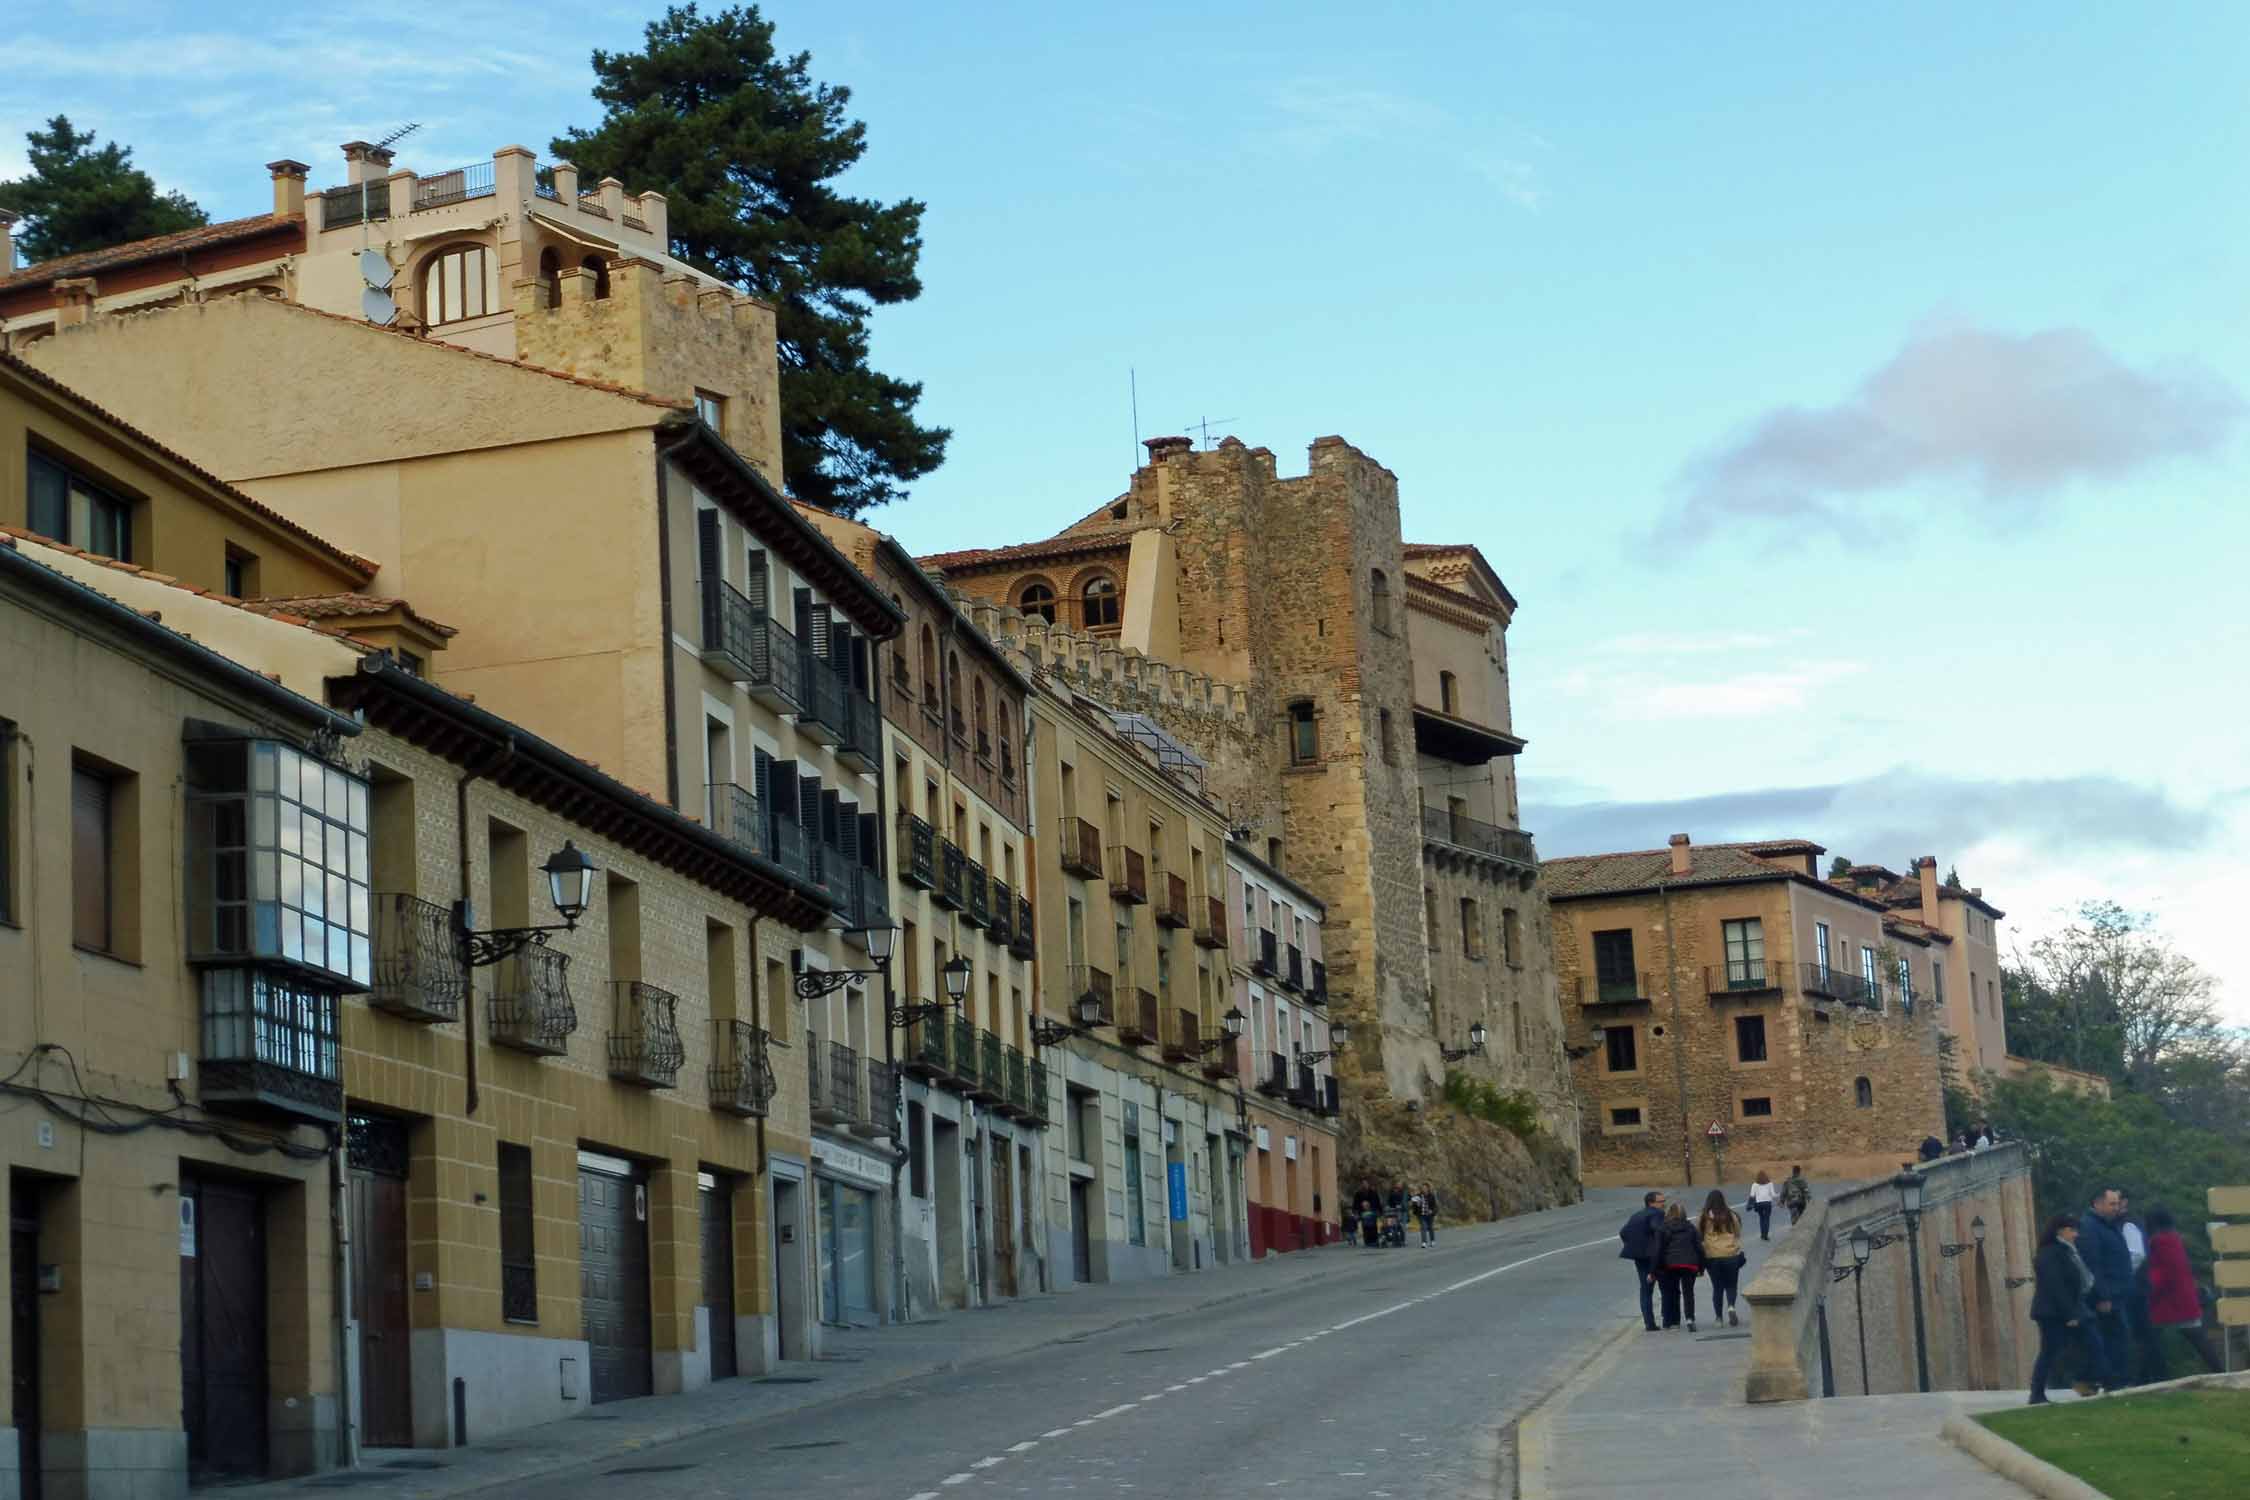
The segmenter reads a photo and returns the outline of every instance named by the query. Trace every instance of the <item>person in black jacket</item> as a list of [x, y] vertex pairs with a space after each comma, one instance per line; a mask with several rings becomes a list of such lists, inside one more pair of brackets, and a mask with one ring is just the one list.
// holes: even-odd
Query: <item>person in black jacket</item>
[[1644, 1206], [1627, 1220], [1618, 1233], [1622, 1244], [1620, 1256], [1634, 1263], [1640, 1310], [1646, 1331], [1658, 1331], [1653, 1301], [1657, 1287], [1656, 1259], [1666, 1200], [1662, 1191], [1651, 1191], [1644, 1194]]
[[1680, 1204], [1669, 1205], [1659, 1236], [1658, 1270], [1666, 1330], [1679, 1326], [1683, 1310], [1688, 1331], [1696, 1331], [1695, 1302], [1696, 1280], [1704, 1268], [1704, 1254], [1700, 1235], [1694, 1222], [1687, 1218]]
[[1364, 1184], [1353, 1199], [1353, 1209], [1365, 1248], [1374, 1248], [1377, 1244], [1378, 1220], [1381, 1208], [1381, 1199], [1371, 1184]]
[[2068, 1215], [2056, 1215], [2046, 1224], [2034, 1262], [2034, 1291], [2030, 1314], [2039, 1331], [2040, 1342], [2030, 1379], [2030, 1404], [2046, 1404], [2048, 1387], [2067, 1345], [2072, 1342], [2085, 1314], [2083, 1271], [2073, 1248], [2080, 1230]]
[[2128, 1384], [2131, 1359], [2127, 1307], [2135, 1285], [2131, 1255], [2120, 1225], [2123, 1215], [2123, 1195], [2117, 1188], [2105, 1188], [2096, 1194], [2078, 1226], [2078, 1254], [2094, 1278], [2091, 1334], [2101, 1362], [2100, 1384], [2113, 1391]]

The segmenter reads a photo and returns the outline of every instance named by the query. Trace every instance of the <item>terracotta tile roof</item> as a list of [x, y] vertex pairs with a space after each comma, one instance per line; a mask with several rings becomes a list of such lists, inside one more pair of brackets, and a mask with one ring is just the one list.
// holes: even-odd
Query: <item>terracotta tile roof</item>
[[315, 620], [367, 618], [399, 610], [415, 623], [435, 634], [450, 638], [458, 633], [456, 629], [422, 615], [405, 599], [352, 592], [303, 596], [261, 596], [243, 601], [245, 605], [261, 613], [281, 612]]
[[1676, 877], [1671, 870], [1669, 849], [1547, 859], [1539, 866], [1551, 900], [1609, 895], [1702, 885], [1787, 880], [1790, 872], [1751, 855], [1742, 846], [1700, 845], [1692, 847], [1690, 874]]
[[6, 370], [70, 402], [218, 490], [237, 503], [302, 540], [366, 579], [372, 579], [380, 568], [376, 562], [332, 544], [272, 507], [264, 504], [182, 454], [151, 437], [48, 374], [11, 355], [0, 353], [0, 370]]
[[53, 258], [0, 277], [0, 292], [47, 284], [57, 279], [87, 275], [108, 269], [254, 239], [283, 228], [304, 226], [304, 217], [264, 214], [212, 224], [100, 249]]
[[971, 571], [984, 568], [1112, 550], [1128, 544], [1132, 535], [1146, 526], [1128, 525], [1099, 530], [1064, 534], [1042, 540], [995, 548], [972, 548], [926, 555], [916, 558], [921, 567], [940, 572], [951, 570]]

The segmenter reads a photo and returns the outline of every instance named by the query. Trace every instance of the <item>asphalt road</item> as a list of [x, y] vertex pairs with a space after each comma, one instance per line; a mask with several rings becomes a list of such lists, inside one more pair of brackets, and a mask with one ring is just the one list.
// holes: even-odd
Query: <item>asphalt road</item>
[[962, 1500], [974, 1496], [1234, 1496], [1273, 1490], [1295, 1497], [1492, 1497], [1500, 1471], [1500, 1430], [1581, 1364], [1604, 1336], [1636, 1317], [1629, 1275], [1616, 1259], [1615, 1231], [1638, 1195], [1613, 1190], [1572, 1208], [1522, 1218], [1437, 1248], [1315, 1252], [1353, 1257], [1352, 1270], [1298, 1294], [1261, 1297], [1042, 1349], [761, 1422], [736, 1425], [537, 1482], [540, 1500], [818, 1495], [825, 1500]]

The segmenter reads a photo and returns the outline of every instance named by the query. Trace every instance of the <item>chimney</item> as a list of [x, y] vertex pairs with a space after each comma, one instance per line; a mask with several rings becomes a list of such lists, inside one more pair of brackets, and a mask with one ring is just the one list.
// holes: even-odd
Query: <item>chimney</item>
[[1691, 874], [1691, 837], [1685, 833], [1676, 833], [1669, 838], [1671, 875], [1683, 877]]
[[1148, 450], [1150, 464], [1160, 464], [1174, 457], [1192, 451], [1192, 440], [1185, 436], [1166, 436], [1144, 440], [1144, 446]]
[[1938, 922], [1939, 903], [1937, 866], [1935, 856], [1923, 856], [1914, 863], [1919, 878], [1921, 921], [1934, 928]]
[[91, 316], [93, 300], [97, 293], [96, 280], [90, 277], [60, 278], [53, 283], [54, 304], [56, 309], [56, 325], [58, 329], [82, 325], [88, 322]]
[[272, 178], [273, 203], [272, 212], [276, 217], [301, 216], [305, 210], [305, 189], [309, 168], [308, 164], [288, 159], [282, 159], [265, 164]]
[[341, 149], [347, 163], [347, 183], [354, 186], [382, 174], [374, 162], [375, 147], [371, 143], [363, 141], [342, 143]]
[[0, 210], [0, 275], [9, 274], [16, 269], [15, 251], [12, 238], [13, 227], [21, 217], [10, 211]]

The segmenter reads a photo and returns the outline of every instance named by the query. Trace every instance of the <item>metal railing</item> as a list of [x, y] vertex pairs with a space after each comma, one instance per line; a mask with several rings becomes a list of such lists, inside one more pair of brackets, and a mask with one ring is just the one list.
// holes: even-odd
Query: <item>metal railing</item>
[[943, 1077], [950, 1073], [949, 1024], [943, 1016], [915, 1021], [907, 1028], [902, 1051], [902, 1065], [909, 1071], [924, 1077]]
[[502, 1262], [503, 1319], [508, 1322], [535, 1323], [538, 1319], [535, 1264]]
[[426, 209], [496, 194], [495, 162], [487, 160], [439, 173], [421, 176], [416, 180], [413, 204], [415, 210]]
[[1294, 1082], [1288, 1096], [1291, 1103], [1301, 1108], [1315, 1108], [1321, 1097], [1316, 1071], [1309, 1065], [1297, 1064], [1294, 1071]]
[[1033, 908], [1027, 898], [1018, 895], [1016, 899], [1016, 917], [1009, 948], [1015, 956], [1026, 958], [1033, 957], [1036, 949], [1036, 933]]
[[1256, 1085], [1258, 1092], [1277, 1097], [1286, 1095], [1290, 1086], [1290, 1060], [1282, 1053], [1267, 1053]]
[[812, 879], [811, 843], [803, 826], [793, 817], [775, 807], [768, 820], [770, 839], [770, 858], [781, 869], [802, 879]]
[[1286, 947], [1286, 961], [1281, 980], [1289, 988], [1302, 992], [1305, 988], [1304, 954], [1298, 946], [1291, 944]]
[[1423, 807], [1422, 812], [1423, 838], [1442, 842], [1481, 855], [1535, 868], [1537, 863], [1533, 837], [1520, 829], [1504, 828], [1440, 808]]
[[1271, 929], [1261, 929], [1256, 934], [1256, 944], [1251, 962], [1251, 969], [1253, 973], [1262, 977], [1271, 977], [1277, 973], [1279, 948], [1277, 935]]
[[601, 188], [597, 185], [580, 191], [576, 207], [578, 211], [590, 214], [606, 219], [610, 217], [608, 209], [600, 200]]
[[650, 1088], [673, 1088], [686, 1053], [677, 1029], [677, 995], [641, 980], [613, 980], [612, 1028], [608, 1040], [609, 1072], [614, 1079]]
[[989, 940], [1005, 947], [1011, 943], [1014, 926], [1015, 898], [1011, 886], [994, 878], [989, 883], [990, 896], [987, 928]]
[[852, 866], [851, 878], [854, 890], [850, 913], [853, 925], [852, 930], [861, 935], [846, 938], [864, 950], [866, 944], [865, 931], [890, 925], [888, 902], [888, 882], [881, 872], [862, 864]]
[[552, 201], [560, 202], [560, 194], [555, 184], [554, 167], [547, 165], [542, 165], [535, 168], [535, 179], [534, 192], [536, 197]]
[[1705, 972], [1708, 994], [1776, 990], [1780, 988], [1779, 966], [1770, 967], [1763, 958], [1753, 959], [1730, 959], [1720, 964], [1707, 966]]
[[1049, 1088], [1049, 1070], [1044, 1062], [1034, 1059], [1029, 1063], [1029, 1095], [1027, 1103], [1028, 1117], [1035, 1122], [1044, 1123], [1048, 1122]]
[[1197, 945], [1210, 949], [1220, 949], [1228, 946], [1226, 903], [1219, 897], [1210, 895], [1206, 900], [1206, 908], [1203, 918], [1195, 927], [1194, 940]]
[[843, 1124], [862, 1119], [860, 1058], [856, 1050], [844, 1043], [831, 1040], [824, 1045], [816, 1033], [807, 1032], [808, 1080], [812, 1116], [817, 1121], [828, 1124]]
[[988, 874], [984, 865], [971, 859], [965, 866], [964, 888], [966, 897], [963, 919], [971, 926], [981, 928], [988, 926], [991, 919], [991, 904]]
[[1126, 846], [1118, 846], [1110, 852], [1120, 857], [1113, 872], [1110, 888], [1113, 899], [1134, 904], [1145, 904], [1148, 899], [1148, 885], [1143, 854]]
[[1598, 1005], [1649, 1002], [1656, 993], [1653, 973], [1642, 972], [1638, 974], [1575, 976], [1574, 997], [1580, 1005]]
[[986, 1098], [996, 1101], [1005, 1098], [1007, 1083], [1006, 1050], [1000, 1036], [988, 1030], [980, 1031], [978, 1078], [979, 1090]]
[[1137, 989], [1130, 992], [1131, 1006], [1119, 1021], [1119, 1039], [1136, 1044], [1155, 1044], [1161, 1039], [1161, 1021], [1158, 997], [1152, 991]]
[[467, 977], [449, 909], [404, 893], [377, 893], [374, 898], [372, 930], [372, 975], [369, 1004], [403, 1018], [433, 1022], [458, 1020], [467, 987]]
[[1089, 965], [1071, 965], [1070, 972], [1071, 1022], [1077, 1024], [1079, 1002], [1091, 998], [1097, 1007], [1093, 1025], [1114, 1025], [1115, 1015], [1113, 976], [1108, 972]]
[[323, 229], [341, 227], [388, 218], [390, 214], [390, 186], [388, 180], [372, 180], [365, 183], [324, 190], [319, 196], [322, 204], [321, 222]]
[[1158, 901], [1154, 919], [1161, 926], [1183, 929], [1190, 925], [1187, 882], [1183, 877], [1165, 872], [1158, 884]]
[[976, 1027], [964, 1018], [956, 1017], [951, 1024], [951, 1059], [954, 1076], [972, 1086], [977, 1083], [979, 1058]]
[[804, 659], [793, 633], [722, 579], [704, 578], [701, 587], [702, 655], [757, 693], [777, 701], [791, 712], [805, 708]]
[[1163, 1054], [1167, 1060], [1188, 1061], [1199, 1055], [1200, 1019], [1196, 1011], [1177, 1008], [1173, 1013], [1173, 1022], [1164, 1041]]
[[1007, 1085], [1004, 1103], [1020, 1117], [1029, 1117], [1033, 1112], [1030, 1090], [1030, 1071], [1029, 1062], [1021, 1051], [1010, 1045], [1005, 1052]]
[[801, 662], [800, 673], [804, 688], [803, 711], [799, 721], [800, 727], [831, 743], [840, 743], [846, 736], [849, 726], [845, 700], [850, 694], [849, 685], [833, 665], [816, 654], [808, 644], [800, 647]]
[[881, 713], [873, 698], [846, 684], [843, 703], [845, 716], [844, 737], [838, 748], [841, 754], [857, 761], [862, 769], [873, 769], [880, 759], [881, 745]]
[[707, 1082], [712, 1108], [749, 1118], [767, 1116], [779, 1083], [771, 1063], [770, 1034], [764, 1029], [741, 1021], [723, 1020], [715, 1022], [714, 1060], [708, 1068]]
[[936, 833], [927, 821], [910, 813], [903, 812], [898, 815], [897, 866], [900, 879], [904, 884], [924, 890], [932, 889], [936, 883]]
[[544, 946], [532, 946], [498, 964], [494, 992], [487, 1006], [493, 1044], [539, 1055], [559, 1055], [567, 1051], [568, 1038], [577, 1028], [577, 1016], [568, 988], [569, 955]]
[[965, 852], [950, 840], [941, 840], [939, 849], [938, 882], [933, 892], [933, 898], [938, 905], [949, 910], [959, 910], [966, 904], [966, 884], [968, 861]]
[[1066, 816], [1062, 821], [1060, 859], [1066, 873], [1090, 879], [1100, 878], [1103, 871], [1102, 847], [1099, 828], [1087, 819]]
[[754, 792], [734, 782], [707, 784], [707, 824], [713, 831], [758, 857], [771, 858], [770, 820]]
[[866, 1109], [861, 1123], [866, 1134], [873, 1135], [893, 1135], [898, 1129], [899, 1099], [899, 1074], [895, 1065], [869, 1059], [866, 1068]]

